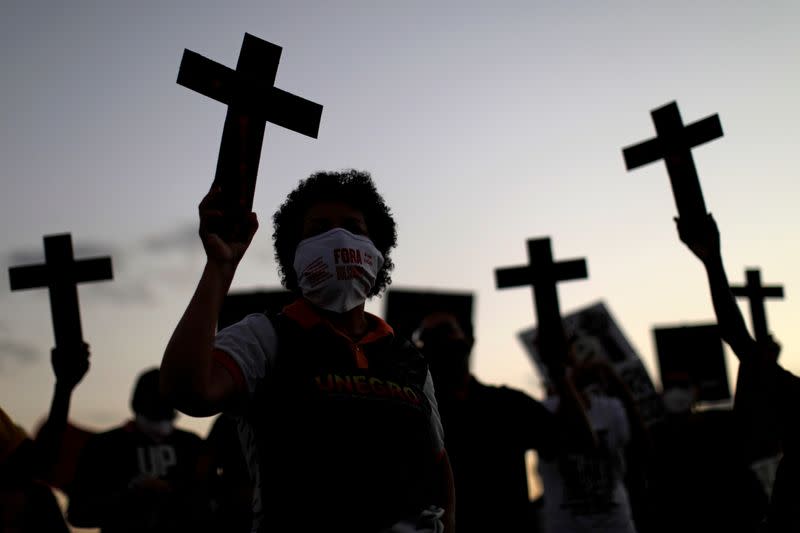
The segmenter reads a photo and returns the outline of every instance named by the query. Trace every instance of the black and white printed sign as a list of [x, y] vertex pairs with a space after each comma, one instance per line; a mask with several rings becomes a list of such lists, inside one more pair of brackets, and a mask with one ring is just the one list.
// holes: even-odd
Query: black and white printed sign
[[[640, 358], [615, 321], [602, 301], [563, 316], [563, 321], [567, 337], [572, 339], [575, 355], [578, 361], [597, 359], [604, 360], [612, 365], [635, 399], [644, 421], [648, 426], [662, 418], [664, 413], [661, 399]], [[520, 332], [518, 336], [546, 384], [550, 381], [535, 342], [537, 331], [535, 327]]]

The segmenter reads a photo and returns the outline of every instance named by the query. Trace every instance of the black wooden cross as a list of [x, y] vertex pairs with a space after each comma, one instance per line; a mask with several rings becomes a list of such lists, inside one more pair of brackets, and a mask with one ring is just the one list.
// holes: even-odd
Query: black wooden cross
[[749, 298], [752, 324], [756, 340], [763, 341], [767, 339], [769, 334], [767, 324], [765, 306], [765, 298], [775, 298], [782, 299], [784, 295], [782, 286], [761, 286], [760, 270], [756, 269], [747, 269], [746, 274], [747, 284], [743, 286], [732, 286], [731, 291], [736, 296]]
[[228, 105], [214, 181], [214, 185], [220, 185], [226, 210], [234, 218], [252, 209], [257, 174], [266, 123], [270, 122], [311, 137], [317, 138], [323, 106], [274, 87], [282, 47], [245, 33], [236, 70], [231, 69], [187, 49], [184, 53], [179, 70], [177, 83]]
[[567, 352], [567, 341], [563, 326], [556, 286], [557, 282], [575, 279], [583, 279], [588, 277], [586, 263], [584, 259], [557, 262], [553, 261], [550, 238], [540, 238], [527, 240], [529, 265], [505, 268], [495, 270], [496, 284], [499, 289], [531, 285], [534, 290], [534, 299], [538, 323], [539, 341], [544, 357], [558, 354], [563, 357]]
[[77, 287], [78, 283], [113, 279], [111, 259], [107, 257], [94, 258], [75, 261], [70, 234], [44, 236], [45, 260], [44, 264], [9, 267], [10, 290], [19, 290], [45, 287], [49, 289], [50, 302], [56, 347], [66, 350], [70, 350], [80, 346], [83, 341]]
[[722, 136], [723, 132], [718, 115], [713, 115], [689, 125], [684, 125], [676, 102], [672, 102], [662, 107], [650, 112], [658, 135], [655, 138], [623, 149], [627, 169], [630, 170], [661, 159], [665, 160], [679, 217], [693, 221], [700, 220], [706, 216], [706, 209], [697, 173], [692, 156], [691, 149]]

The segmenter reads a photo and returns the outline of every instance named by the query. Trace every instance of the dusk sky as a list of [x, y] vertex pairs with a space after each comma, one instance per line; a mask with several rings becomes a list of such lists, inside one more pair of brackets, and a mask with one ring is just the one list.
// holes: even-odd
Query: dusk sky
[[[275, 85], [325, 106], [317, 141], [271, 125], [267, 128], [254, 206], [262, 225], [234, 280], [235, 290], [279, 285], [271, 244], [271, 215], [297, 182], [314, 171], [356, 168], [370, 171], [397, 219], [399, 238], [393, 287], [476, 291], [474, 372], [483, 382], [512, 385], [541, 398], [538, 377], [515, 335], [535, 323], [530, 289], [495, 290], [494, 268], [526, 263], [526, 238], [551, 236], [556, 260], [586, 257], [590, 278], [559, 285], [563, 313], [604, 300], [658, 384], [653, 327], [714, 321], [703, 267], [679, 241], [672, 219], [676, 211], [663, 162], [627, 172], [620, 149], [655, 135], [649, 111], [676, 100], [686, 123], [719, 113], [725, 136], [693, 150], [707, 205], [720, 225], [725, 263], [732, 283], [743, 283], [745, 267], [760, 267], [764, 283], [783, 285], [787, 299], [766, 304], [770, 328], [784, 348], [781, 363], [800, 375], [800, 275], [797, 141], [800, 137], [798, 2], [421, 2], [120, 2], [9, 0], [0, 7], [0, 153], [4, 194], [0, 211], [2, 268], [43, 260], [42, 235], [71, 232], [77, 257], [112, 255], [115, 280], [79, 287], [84, 334], [92, 349], [92, 370], [75, 391], [71, 420], [88, 428], [107, 429], [128, 418], [131, 387], [139, 370], [158, 364], [168, 339], [198, 281], [205, 260], [197, 231], [197, 205], [212, 181], [226, 107], [175, 83], [184, 47], [234, 68], [245, 31], [284, 48]], [[53, 384], [48, 352], [54, 343], [46, 290], [10, 292], [7, 280], [0, 296], [0, 405], [29, 431], [47, 413]], [[182, 417], [179, 424], [204, 434], [209, 421]], [[382, 301], [373, 300], [367, 309], [382, 315]], [[728, 354], [729, 374], [735, 375], [735, 360]], [[749, 324], [748, 304], [740, 302]]]

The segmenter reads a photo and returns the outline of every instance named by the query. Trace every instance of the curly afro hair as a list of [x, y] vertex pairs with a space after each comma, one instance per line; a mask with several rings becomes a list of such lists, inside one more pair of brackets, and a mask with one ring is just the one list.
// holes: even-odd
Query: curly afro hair
[[397, 238], [396, 225], [390, 210], [377, 190], [368, 172], [350, 169], [337, 172], [318, 172], [301, 181], [273, 216], [273, 237], [276, 259], [282, 284], [289, 290], [299, 294], [299, 289], [293, 265], [297, 246], [302, 239], [302, 230], [305, 216], [309, 208], [319, 202], [342, 202], [363, 213], [368, 231], [369, 237], [384, 257], [384, 263], [368, 296], [371, 297], [380, 294], [391, 282], [390, 272], [395, 267], [390, 257], [390, 250], [395, 247]]

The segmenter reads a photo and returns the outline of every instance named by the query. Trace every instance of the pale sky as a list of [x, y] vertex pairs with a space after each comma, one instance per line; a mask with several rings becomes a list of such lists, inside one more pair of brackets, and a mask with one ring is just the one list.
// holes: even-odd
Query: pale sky
[[[0, 243], [3, 267], [42, 260], [42, 235], [71, 232], [77, 256], [112, 255], [116, 279], [79, 288], [85, 339], [92, 345], [92, 370], [74, 394], [72, 421], [94, 429], [106, 429], [126, 419], [132, 383], [139, 370], [159, 363], [163, 349], [198, 280], [205, 259], [196, 232], [196, 207], [213, 177], [226, 106], [175, 84], [184, 47], [233, 68], [245, 31], [284, 48], [276, 86], [324, 105], [319, 140], [268, 125], [254, 207], [263, 224], [235, 279], [234, 289], [277, 286], [271, 243], [271, 214], [290, 190], [312, 171], [353, 167], [370, 171], [397, 219], [399, 235], [393, 286], [476, 291], [474, 371], [484, 382], [509, 384], [541, 398], [537, 377], [515, 335], [535, 323], [530, 290], [494, 290], [494, 268], [525, 263], [527, 238], [551, 236], [555, 259], [586, 258], [590, 278], [559, 286], [563, 313], [603, 299], [658, 384], [653, 327], [714, 320], [703, 269], [678, 240], [672, 219], [675, 209], [664, 164], [658, 163], [627, 173], [620, 149], [655, 135], [649, 112], [675, 99], [686, 123], [718, 113], [726, 136], [693, 150], [707, 205], [720, 225], [725, 260], [731, 283], [742, 283], [746, 267], [759, 266], [765, 283], [783, 285], [787, 299], [766, 304], [770, 328], [783, 345], [782, 365], [800, 375], [799, 337], [793, 326], [800, 320], [800, 255], [797, 248], [799, 213], [794, 207], [800, 188], [795, 145], [800, 136], [797, 22], [800, 8], [796, 2], [481, 2], [120, 2], [8, 0], [0, 6], [0, 152], [3, 184]], [[47, 412], [53, 380], [48, 357], [53, 341], [46, 290], [10, 293], [7, 282], [0, 295], [0, 406], [29, 430]], [[205, 434], [208, 421], [183, 417], [180, 424]], [[380, 300], [367, 307], [381, 315]]]

